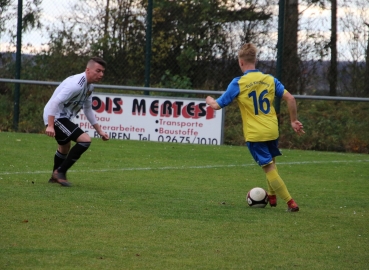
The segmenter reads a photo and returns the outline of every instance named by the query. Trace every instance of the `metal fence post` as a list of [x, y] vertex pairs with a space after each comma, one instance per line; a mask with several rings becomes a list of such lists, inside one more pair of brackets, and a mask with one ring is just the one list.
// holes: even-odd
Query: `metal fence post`
[[[21, 53], [22, 47], [21, 49], [22, 41], [21, 42], [22, 34], [22, 11], [23, 5], [22, 0], [18, 0], [18, 8], [17, 29], [17, 34], [16, 55], [16, 60], [15, 75], [15, 79], [20, 79], [21, 75]], [[13, 127], [16, 132], [18, 130], [19, 116], [19, 112], [20, 90], [20, 85], [19, 83], [15, 83], [14, 96], [14, 108], [13, 123]]]
[[[281, 81], [282, 80], [282, 76], [283, 58], [282, 59], [283, 53], [284, 34], [285, 4], [285, 0], [280, 0], [279, 3], [278, 27], [278, 33], [277, 52], [276, 75], [277, 79]], [[275, 101], [275, 105], [276, 113], [279, 120], [280, 108], [280, 98], [276, 96]]]
[[[151, 55], [151, 50], [152, 30], [152, 16], [153, 4], [153, 0], [148, 0], [147, 14], [146, 19], [146, 43], [145, 64], [145, 87], [150, 87], [150, 75]], [[149, 91], [145, 91], [144, 93], [145, 95], [149, 95]]]

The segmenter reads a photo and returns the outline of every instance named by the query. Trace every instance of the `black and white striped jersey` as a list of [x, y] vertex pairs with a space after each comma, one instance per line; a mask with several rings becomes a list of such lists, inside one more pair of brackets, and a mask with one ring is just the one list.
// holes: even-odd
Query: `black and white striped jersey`
[[[90, 118], [95, 118], [92, 109], [92, 93], [94, 88], [93, 84], [87, 84], [87, 80], [85, 72], [78, 74], [74, 75], [67, 78], [56, 88], [53, 94], [48, 102], [45, 107], [43, 117], [45, 125], [49, 124], [48, 123], [48, 115], [54, 115], [55, 119], [62, 118], [67, 118], [71, 120], [77, 115], [79, 111], [83, 108], [85, 114], [93, 117]], [[96, 124], [96, 119], [89, 119], [92, 125]]]

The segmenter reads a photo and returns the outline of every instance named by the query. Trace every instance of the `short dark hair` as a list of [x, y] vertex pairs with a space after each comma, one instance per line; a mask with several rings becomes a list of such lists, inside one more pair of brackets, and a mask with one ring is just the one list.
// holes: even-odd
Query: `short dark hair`
[[106, 60], [105, 62], [102, 58], [98, 57], [91, 57], [93, 58], [89, 58], [91, 59], [89, 60], [87, 65], [92, 64], [90, 63], [95, 62], [99, 64], [105, 68], [106, 68], [107, 65]]

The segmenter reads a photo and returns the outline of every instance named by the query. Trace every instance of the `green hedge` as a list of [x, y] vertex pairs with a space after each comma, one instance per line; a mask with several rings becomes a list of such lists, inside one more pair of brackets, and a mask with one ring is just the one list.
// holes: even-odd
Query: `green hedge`
[[[326, 100], [297, 100], [299, 120], [303, 123], [305, 132], [304, 136], [297, 136], [291, 128], [288, 111], [286, 106], [283, 101], [281, 105], [280, 122], [280, 148], [310, 150], [331, 151], [365, 153], [369, 153], [369, 103], [365, 102], [325, 101]], [[235, 145], [244, 145], [244, 140], [242, 133], [241, 119], [236, 102], [233, 102], [226, 110], [225, 137], [225, 143]]]
[[[288, 111], [284, 102], [282, 100], [280, 118], [280, 148], [286, 148], [308, 150], [333, 151], [365, 153], [369, 153], [369, 102], [355, 102], [312, 100], [297, 100], [298, 106], [299, 120], [303, 123], [306, 134], [302, 136], [297, 136], [290, 127]], [[20, 110], [18, 131], [29, 133], [44, 133], [44, 125], [42, 119], [43, 108], [46, 103], [54, 91], [54, 86], [21, 85]], [[233, 102], [230, 106], [226, 107], [226, 114], [224, 136], [225, 136], [224, 143], [231, 145], [244, 145], [244, 140], [242, 132], [242, 123], [237, 103]], [[13, 84], [0, 84], [0, 131], [13, 131]]]

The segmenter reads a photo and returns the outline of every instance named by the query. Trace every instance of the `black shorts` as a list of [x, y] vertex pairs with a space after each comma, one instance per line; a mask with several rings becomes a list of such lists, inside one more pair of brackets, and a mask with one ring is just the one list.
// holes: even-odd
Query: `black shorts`
[[59, 119], [55, 119], [54, 123], [55, 133], [55, 138], [59, 145], [64, 145], [72, 141], [76, 142], [79, 136], [83, 134], [84, 132], [83, 130], [79, 128], [79, 126], [68, 119], [66, 118], [57, 118]]

